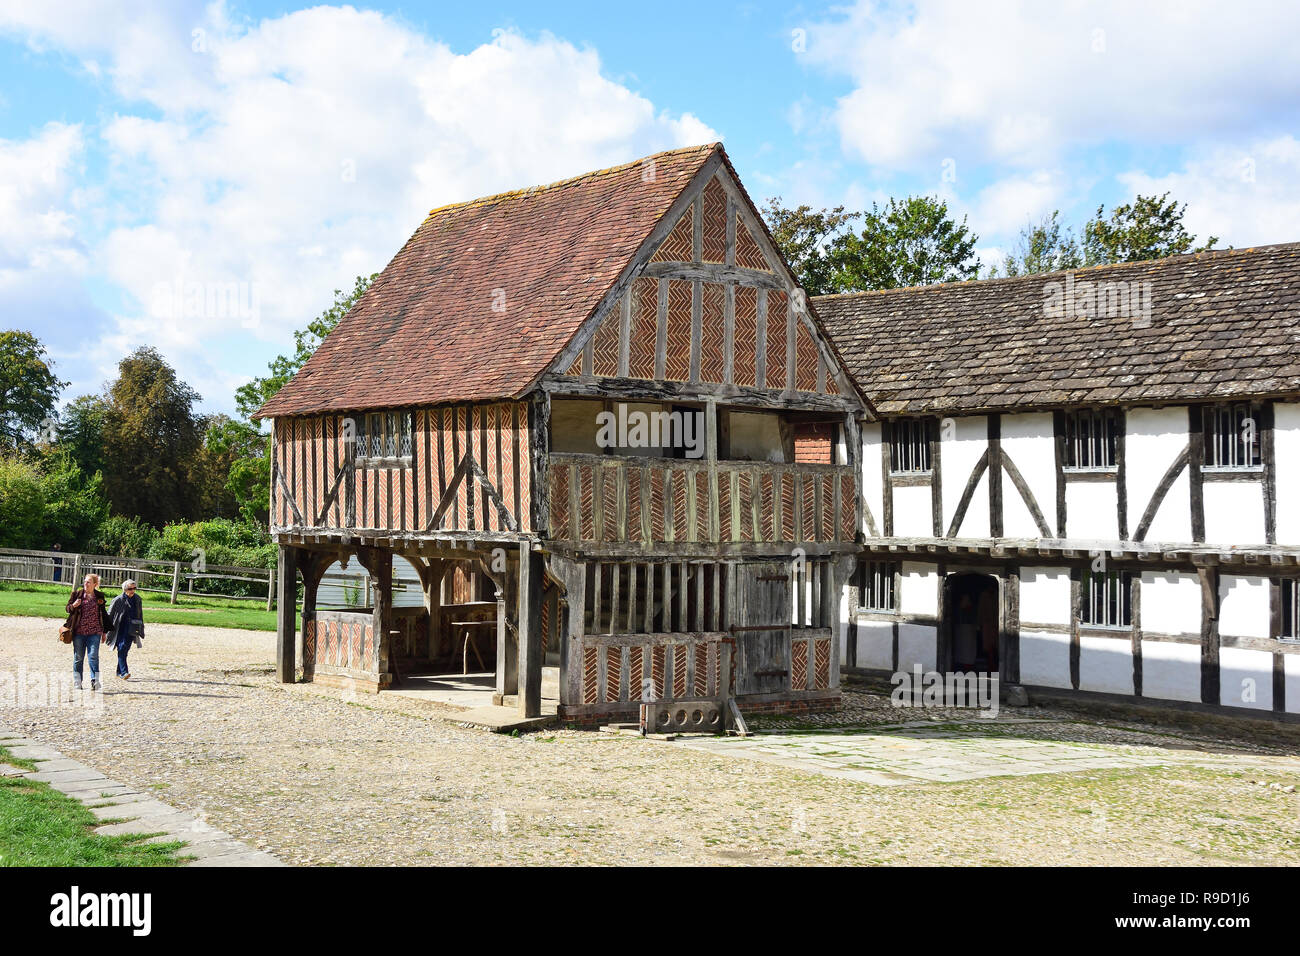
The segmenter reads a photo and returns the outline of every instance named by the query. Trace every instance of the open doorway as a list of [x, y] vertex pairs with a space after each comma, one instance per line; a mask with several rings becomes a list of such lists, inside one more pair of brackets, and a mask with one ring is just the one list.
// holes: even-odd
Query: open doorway
[[999, 669], [999, 582], [993, 575], [978, 573], [959, 573], [949, 575], [946, 582], [944, 611], [950, 636], [952, 669], [955, 671], [997, 673]]

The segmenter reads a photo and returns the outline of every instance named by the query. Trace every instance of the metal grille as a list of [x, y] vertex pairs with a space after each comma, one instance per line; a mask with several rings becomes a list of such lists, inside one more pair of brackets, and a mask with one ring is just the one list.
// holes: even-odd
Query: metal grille
[[1099, 409], [1085, 409], [1067, 412], [1065, 419], [1065, 468], [1077, 470], [1107, 470], [1116, 467], [1117, 421], [1114, 411]]
[[1089, 626], [1112, 628], [1126, 628], [1131, 626], [1131, 573], [1119, 571], [1095, 572], [1090, 570], [1085, 572], [1082, 584], [1082, 598], [1079, 623]]
[[868, 562], [860, 567], [861, 581], [861, 607], [870, 610], [892, 611], [896, 609], [895, 600], [895, 575], [898, 569], [897, 563], [889, 562]]
[[1258, 416], [1255, 409], [1249, 404], [1210, 406], [1205, 413], [1205, 465], [1210, 468], [1227, 469], [1247, 469], [1260, 467], [1262, 462], [1258, 432]]
[[896, 474], [913, 473], [928, 473], [931, 469], [930, 448], [928, 438], [928, 421], [923, 418], [902, 418], [894, 421], [891, 433], [891, 472]]

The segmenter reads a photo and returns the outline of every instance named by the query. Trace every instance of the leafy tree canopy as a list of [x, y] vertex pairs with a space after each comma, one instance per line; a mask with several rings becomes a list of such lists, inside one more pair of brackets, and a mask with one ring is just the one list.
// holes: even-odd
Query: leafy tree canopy
[[1159, 197], [1138, 195], [1132, 203], [1116, 207], [1107, 218], [1104, 214], [1104, 206], [1099, 205], [1096, 216], [1084, 226], [1083, 244], [1086, 265], [1141, 261], [1210, 249], [1218, 243], [1218, 237], [1211, 236], [1203, 246], [1195, 246], [1196, 238], [1187, 231], [1183, 224], [1186, 205], [1180, 206], [1166, 193]]
[[980, 264], [973, 251], [979, 237], [968, 229], [965, 216], [959, 224], [949, 215], [947, 204], [934, 197], [920, 196], [897, 201], [892, 198], [882, 210], [876, 203], [864, 217], [861, 233], [847, 233], [833, 240], [829, 250], [832, 292], [846, 292], [896, 288], [977, 278]]
[[763, 213], [770, 232], [789, 266], [808, 295], [820, 295], [833, 291], [830, 264], [827, 255], [827, 247], [834, 238], [842, 234], [848, 222], [861, 218], [862, 213], [846, 213], [843, 206], [817, 210], [805, 204], [792, 209], [783, 207], [781, 197], [769, 198]]
[[54, 373], [44, 345], [30, 332], [14, 330], [0, 331], [0, 447], [28, 447], [46, 422], [53, 423], [59, 394], [68, 383], [59, 380]]
[[[959, 224], [950, 216], [946, 202], [923, 196], [889, 201], [883, 209], [877, 203], [866, 213], [845, 213], [843, 207], [817, 211], [805, 205], [790, 209], [782, 206], [779, 196], [768, 201], [764, 215], [777, 245], [806, 291], [811, 295], [892, 288], [977, 278], [980, 264], [973, 251], [979, 237], [970, 231], [964, 217]], [[862, 219], [862, 229], [856, 232], [846, 228], [851, 221]]]
[[995, 264], [989, 271], [987, 278], [995, 278], [1001, 275], [1011, 277], [1078, 268], [1084, 264], [1082, 252], [1070, 229], [1060, 222], [1059, 211], [1054, 211], [1036, 224], [1028, 224], [1022, 229], [1012, 253], [1004, 258], [1001, 274]]

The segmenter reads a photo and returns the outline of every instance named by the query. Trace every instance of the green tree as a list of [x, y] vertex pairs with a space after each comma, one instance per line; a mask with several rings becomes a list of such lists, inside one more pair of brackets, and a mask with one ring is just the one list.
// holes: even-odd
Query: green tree
[[39, 470], [33, 462], [14, 456], [0, 458], [0, 546], [13, 548], [44, 549], [51, 543], [43, 539], [44, 523], [44, 503]]
[[817, 210], [806, 204], [792, 209], [783, 206], [780, 196], [769, 198], [763, 212], [764, 218], [780, 252], [802, 287], [810, 295], [819, 295], [832, 291], [831, 267], [827, 255], [827, 247], [833, 239], [842, 234], [848, 223], [861, 217], [861, 213], [846, 213], [843, 206]]
[[69, 550], [81, 548], [107, 515], [107, 504], [103, 497], [100, 475], [86, 476], [67, 453], [56, 450], [47, 454], [23, 457], [12, 455], [0, 459], [0, 546], [31, 549], [45, 549], [57, 541]]
[[950, 217], [946, 203], [934, 197], [920, 196], [898, 201], [891, 199], [883, 210], [876, 203], [863, 218], [863, 227], [860, 233], [849, 232], [835, 237], [829, 245], [828, 256], [831, 271], [830, 292], [846, 292], [892, 288], [967, 280], [978, 277], [980, 262], [973, 255], [978, 236], [969, 230], [964, 216], [960, 224]]
[[103, 395], [83, 395], [68, 404], [62, 412], [57, 429], [57, 443], [59, 448], [67, 452], [87, 474], [103, 471], [104, 455], [104, 427], [109, 403]]
[[1085, 264], [1090, 265], [1149, 260], [1191, 252], [1200, 252], [1215, 247], [1219, 237], [1211, 236], [1203, 246], [1195, 247], [1196, 238], [1185, 229], [1183, 222], [1186, 205], [1180, 206], [1166, 193], [1159, 197], [1138, 195], [1133, 203], [1116, 207], [1107, 218], [1104, 214], [1104, 206], [1099, 205], [1095, 217], [1084, 226], [1083, 245]]
[[108, 405], [104, 417], [104, 487], [115, 513], [139, 516], [142, 520], [159, 529], [169, 521], [198, 518], [200, 497], [195, 481], [196, 462], [202, 450], [205, 421], [192, 410], [200, 395], [178, 378], [174, 370], [154, 348], [142, 347], [120, 360], [117, 380], [108, 387]]
[[268, 518], [270, 466], [267, 439], [256, 426], [218, 414], [210, 420], [204, 442], [204, 456], [209, 483], [205, 493], [218, 503], [205, 512], [219, 517], [236, 511], [244, 521], [266, 523]]
[[0, 446], [13, 448], [30, 445], [30, 441], [46, 422], [54, 423], [58, 395], [68, 383], [60, 381], [54, 373], [44, 345], [32, 333], [16, 330], [0, 331]]
[[40, 490], [43, 509], [42, 536], [46, 543], [38, 546], [43, 548], [56, 541], [70, 549], [82, 549], [103, 521], [108, 517], [109, 507], [103, 491], [103, 480], [99, 473], [87, 474], [67, 452], [56, 448], [44, 457], [41, 469]]
[[[1083, 256], [1077, 241], [1068, 227], [1062, 225], [1059, 219], [1059, 211], [1054, 211], [1036, 224], [1029, 223], [1022, 229], [1012, 253], [1004, 258], [1001, 274], [1011, 277], [1078, 268], [1083, 265]], [[987, 277], [996, 278], [1000, 274], [995, 264], [990, 270]]]
[[269, 505], [271, 440], [252, 419], [257, 410], [274, 396], [302, 367], [348, 311], [355, 305], [378, 275], [357, 276], [351, 290], [334, 290], [334, 302], [304, 328], [294, 333], [295, 348], [293, 354], [277, 356], [268, 366], [268, 375], [256, 378], [236, 391], [235, 402], [242, 421], [221, 421], [208, 434], [208, 445], [218, 453], [227, 455], [230, 461], [226, 485], [244, 521], [267, 521]]

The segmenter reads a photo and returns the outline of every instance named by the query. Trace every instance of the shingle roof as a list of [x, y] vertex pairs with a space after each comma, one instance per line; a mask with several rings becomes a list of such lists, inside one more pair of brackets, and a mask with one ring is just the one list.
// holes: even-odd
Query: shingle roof
[[[716, 143], [671, 151], [546, 186], [510, 192], [434, 209], [297, 375], [257, 412], [260, 417], [513, 397], [524, 392], [579, 329], [655, 226], [720, 144]], [[643, 174], [653, 160], [653, 176]]]
[[[1300, 242], [1247, 249], [1217, 251], [1057, 273], [813, 298], [814, 307], [861, 389], [883, 414], [1002, 411], [1070, 405], [1210, 400], [1239, 396], [1264, 397], [1300, 393]], [[1150, 290], [1148, 315], [1130, 305], [1127, 315], [1112, 307], [1086, 318], [1071, 313], [1066, 298], [1072, 287], [1076, 308], [1108, 283], [1129, 283], [1109, 290]]]

